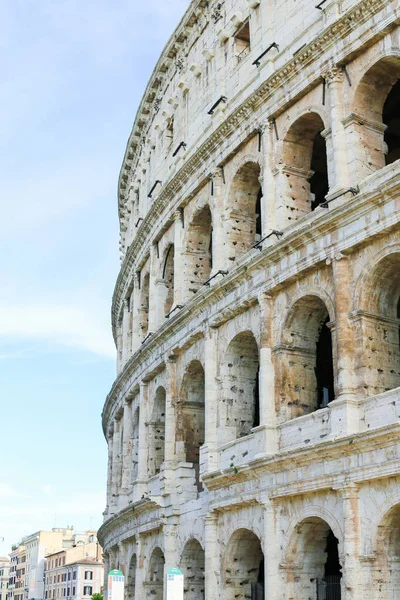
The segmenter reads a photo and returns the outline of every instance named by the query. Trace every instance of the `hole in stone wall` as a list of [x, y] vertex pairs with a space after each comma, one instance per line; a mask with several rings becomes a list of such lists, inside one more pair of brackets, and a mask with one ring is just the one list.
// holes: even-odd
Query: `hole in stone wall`
[[261, 185], [257, 196], [256, 207], [256, 232], [255, 241], [258, 242], [261, 240], [262, 236], [262, 228], [261, 207], [261, 202], [263, 195], [262, 188]]
[[311, 163], [311, 169], [314, 173], [309, 180], [311, 196], [311, 210], [315, 210], [315, 208], [325, 201], [325, 198], [329, 191], [327, 162], [326, 143], [324, 138], [319, 131], [314, 139]]
[[323, 324], [320, 331], [316, 346], [316, 368], [317, 390], [317, 404], [318, 408], [325, 408], [334, 398], [334, 378], [333, 363], [332, 340], [331, 332], [328, 326], [329, 320], [329, 316]]
[[392, 88], [385, 102], [382, 115], [383, 121], [387, 128], [383, 137], [387, 147], [387, 153], [385, 157], [385, 161], [386, 165], [393, 163], [400, 158], [400, 78]]

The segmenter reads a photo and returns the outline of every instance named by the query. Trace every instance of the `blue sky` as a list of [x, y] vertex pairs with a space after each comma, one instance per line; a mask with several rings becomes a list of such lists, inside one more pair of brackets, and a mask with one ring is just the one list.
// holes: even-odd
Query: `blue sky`
[[73, 524], [78, 530], [100, 526], [105, 503], [106, 447], [102, 434], [100, 416], [103, 403], [115, 376], [115, 351], [110, 328], [110, 301], [119, 266], [117, 205], [116, 192], [118, 175], [126, 143], [142, 93], [161, 50], [187, 6], [188, 0], [154, 0], [147, 2], [125, 0], [0, 0], [0, 254], [0, 407], [0, 539], [0, 555], [8, 554], [11, 544], [35, 530]]

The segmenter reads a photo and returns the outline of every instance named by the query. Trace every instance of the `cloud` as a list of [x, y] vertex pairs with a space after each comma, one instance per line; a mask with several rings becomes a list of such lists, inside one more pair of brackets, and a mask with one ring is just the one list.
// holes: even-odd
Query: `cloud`
[[65, 306], [49, 304], [50, 305], [0, 306], [0, 337], [15, 341], [15, 338], [22, 338], [28, 340], [37, 340], [48, 341], [58, 346], [64, 346], [84, 350], [103, 357], [115, 360], [115, 350], [109, 327], [103, 328], [95, 318], [82, 307]]

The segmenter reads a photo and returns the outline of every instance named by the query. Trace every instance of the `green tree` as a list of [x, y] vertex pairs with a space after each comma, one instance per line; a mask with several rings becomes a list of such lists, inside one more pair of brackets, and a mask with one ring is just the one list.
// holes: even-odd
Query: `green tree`
[[103, 594], [99, 593], [94, 593], [92, 596], [92, 600], [103, 600]]

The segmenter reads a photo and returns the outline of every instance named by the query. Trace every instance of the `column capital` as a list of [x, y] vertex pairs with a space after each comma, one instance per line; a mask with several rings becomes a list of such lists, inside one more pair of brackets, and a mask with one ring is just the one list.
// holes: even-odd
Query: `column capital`
[[342, 83], [344, 79], [344, 74], [343, 69], [337, 66], [332, 66], [332, 67], [325, 71], [322, 75], [322, 76], [326, 81], [329, 85], [335, 83]]

